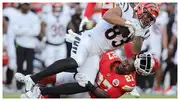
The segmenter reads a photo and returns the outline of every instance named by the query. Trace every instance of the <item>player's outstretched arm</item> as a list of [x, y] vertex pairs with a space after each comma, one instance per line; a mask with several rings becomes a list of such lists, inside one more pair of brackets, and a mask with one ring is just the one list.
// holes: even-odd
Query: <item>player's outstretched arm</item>
[[125, 24], [126, 20], [121, 17], [122, 15], [122, 11], [120, 7], [115, 7], [117, 8], [112, 8], [110, 9], [104, 14], [103, 19], [108, 22], [112, 24], [118, 25], [125, 26], [126, 22]]
[[133, 38], [132, 45], [132, 50], [133, 54], [139, 54], [141, 50], [142, 45], [144, 40], [144, 38], [140, 36], [136, 36]]

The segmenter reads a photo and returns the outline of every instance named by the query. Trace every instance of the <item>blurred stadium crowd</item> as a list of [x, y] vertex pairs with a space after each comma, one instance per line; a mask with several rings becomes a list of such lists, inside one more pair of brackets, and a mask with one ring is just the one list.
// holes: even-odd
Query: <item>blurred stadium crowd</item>
[[[48, 66], [57, 60], [65, 58], [70, 56], [71, 44], [65, 40], [65, 36], [67, 33], [68, 29], [72, 29], [74, 32], [79, 33], [79, 26], [83, 18], [87, 3], [3, 3], [3, 76], [3, 91], [6, 92], [17, 93], [17, 92], [21, 93], [23, 88], [23, 84], [17, 81], [13, 83], [13, 77], [15, 72], [20, 72], [26, 75], [34, 73], [39, 71]], [[177, 3], [160, 3], [159, 6], [161, 10], [160, 16], [157, 20], [155, 25], [152, 26], [151, 30], [151, 35], [143, 44], [142, 51], [148, 51], [157, 56], [161, 64], [161, 68], [153, 76], [143, 77], [137, 74], [136, 80], [137, 82], [137, 88], [140, 94], [145, 94], [175, 95], [177, 92], [176, 84], [177, 86], [177, 31], [176, 27], [177, 23]], [[101, 3], [97, 3], [95, 7], [91, 11], [91, 15], [86, 17], [90, 20], [83, 26], [83, 30], [87, 30], [92, 28], [101, 18]], [[124, 53], [120, 49], [115, 52], [123, 57]]]

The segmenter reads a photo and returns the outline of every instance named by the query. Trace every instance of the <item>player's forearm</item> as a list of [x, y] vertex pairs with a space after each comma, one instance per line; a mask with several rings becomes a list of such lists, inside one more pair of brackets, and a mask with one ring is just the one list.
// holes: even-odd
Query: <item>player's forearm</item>
[[88, 82], [88, 85], [87, 83], [86, 87], [95, 97], [100, 98], [110, 98], [110, 95], [105, 91], [99, 88], [94, 86], [92, 83]]
[[167, 35], [166, 26], [164, 24], [162, 31], [162, 45], [164, 49], [167, 48]]
[[40, 33], [41, 28], [39, 23], [38, 23], [34, 24], [34, 25], [31, 29], [30, 28], [28, 33], [26, 33], [26, 35], [31, 36], [38, 36]]
[[[121, 17], [122, 13], [121, 15], [121, 12], [117, 12], [118, 8], [113, 8], [109, 10], [104, 14], [103, 19], [109, 23], [117, 25], [125, 26], [125, 24], [126, 20], [122, 18]], [[121, 10], [120, 7], [119, 9]]]
[[16, 36], [22, 36], [26, 34], [24, 33], [27, 33], [29, 29], [30, 28], [20, 27], [17, 25], [16, 25], [12, 27], [12, 31], [14, 32]]
[[139, 54], [140, 53], [143, 42], [144, 38], [143, 38], [139, 36], [135, 36], [132, 43], [132, 50], [133, 54]]

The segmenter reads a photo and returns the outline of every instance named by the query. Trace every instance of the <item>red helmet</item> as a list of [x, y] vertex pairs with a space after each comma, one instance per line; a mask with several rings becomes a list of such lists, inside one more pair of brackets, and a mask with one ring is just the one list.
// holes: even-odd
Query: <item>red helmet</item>
[[135, 8], [136, 14], [139, 20], [140, 24], [142, 28], [147, 28], [151, 26], [151, 25], [155, 23], [157, 16], [158, 18], [159, 13], [159, 9], [157, 4], [153, 3], [140, 3], [138, 4], [137, 4]]

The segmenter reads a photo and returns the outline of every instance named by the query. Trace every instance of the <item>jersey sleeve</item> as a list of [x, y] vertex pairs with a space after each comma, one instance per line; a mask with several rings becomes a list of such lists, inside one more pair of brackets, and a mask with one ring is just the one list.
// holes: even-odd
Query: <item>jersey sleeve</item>
[[124, 50], [126, 57], [126, 58], [130, 58], [135, 56], [135, 54], [133, 54], [131, 47], [132, 49], [132, 42], [128, 42], [130, 43], [126, 43], [124, 46]]
[[88, 3], [85, 10], [84, 17], [87, 17], [88, 19], [91, 18], [94, 12], [94, 8], [96, 5], [96, 3]]

